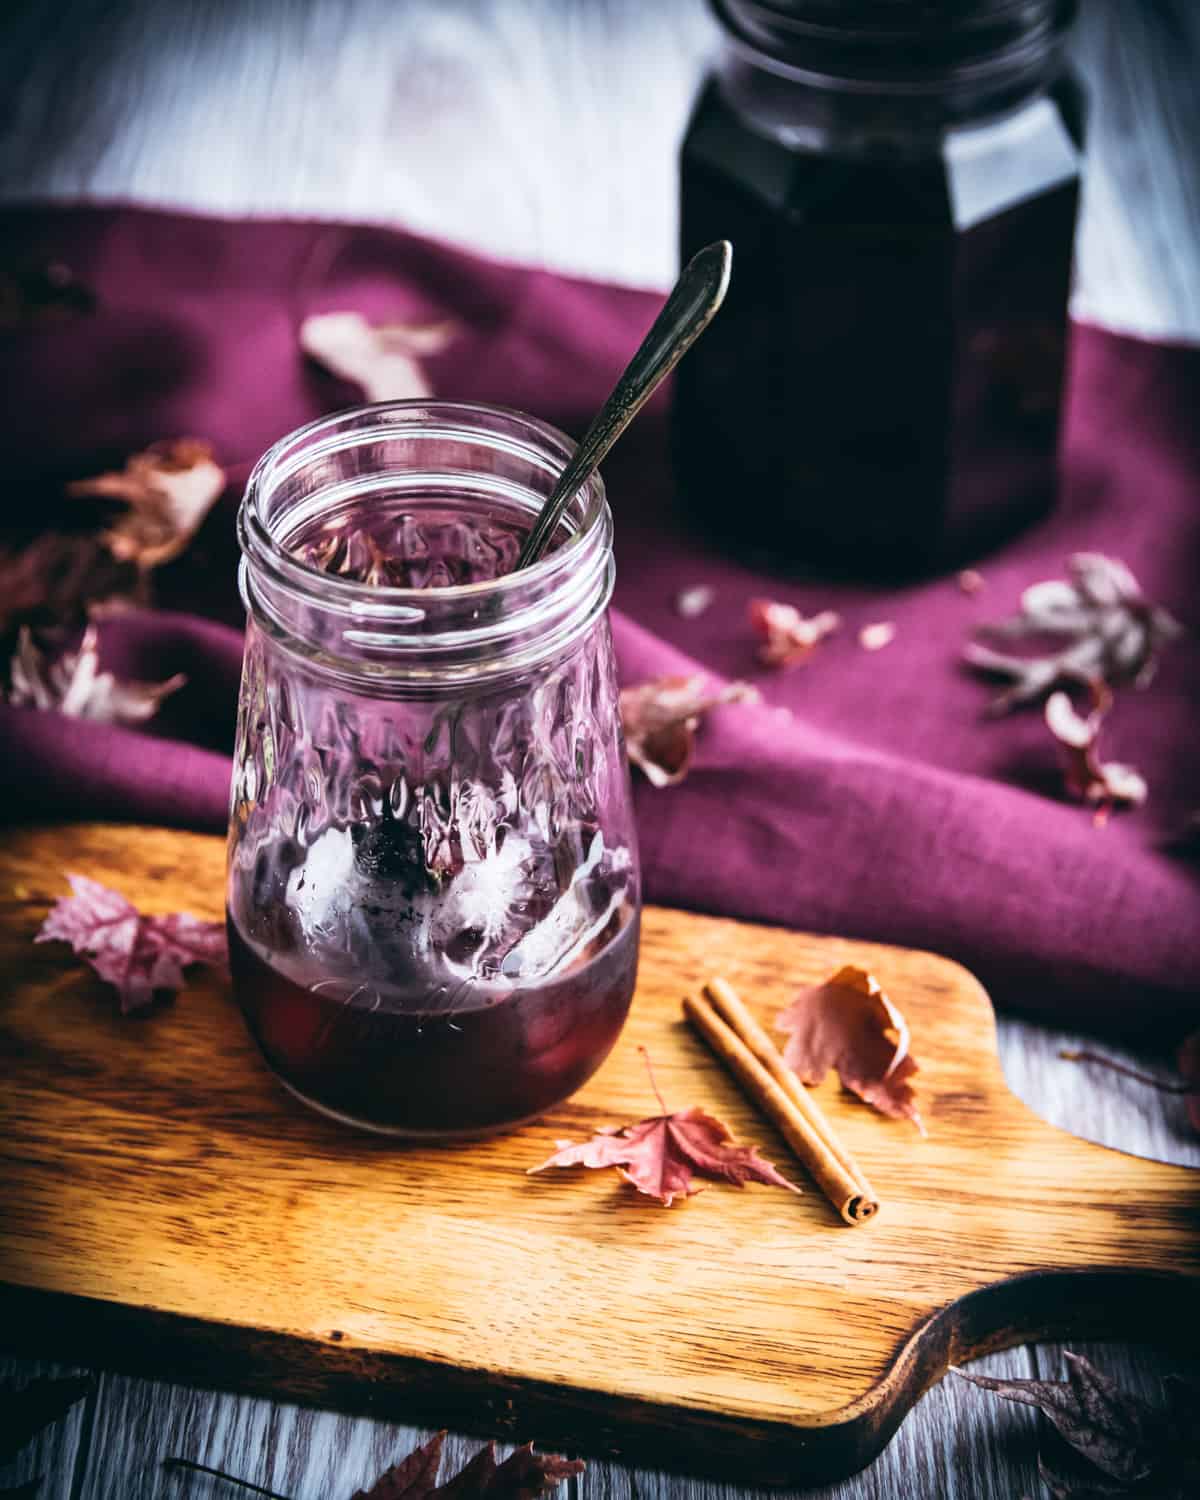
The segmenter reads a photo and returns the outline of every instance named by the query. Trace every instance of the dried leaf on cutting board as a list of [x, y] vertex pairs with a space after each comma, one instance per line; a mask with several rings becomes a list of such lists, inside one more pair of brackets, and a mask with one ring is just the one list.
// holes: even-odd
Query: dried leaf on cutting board
[[910, 1034], [905, 1019], [872, 975], [855, 966], [845, 966], [823, 984], [803, 989], [776, 1018], [776, 1028], [789, 1034], [783, 1056], [806, 1085], [819, 1085], [832, 1067], [838, 1074], [843, 1085], [884, 1114], [909, 1120], [925, 1135], [911, 1079], [919, 1069], [909, 1052]]
[[160, 917], [146, 916], [117, 892], [85, 876], [69, 874], [73, 895], [58, 899], [35, 938], [35, 942], [64, 941], [83, 957], [103, 980], [117, 990], [122, 1013], [148, 1006], [158, 994], [177, 991], [184, 983], [184, 968], [197, 963], [222, 968], [229, 962], [224, 923], [204, 921], [184, 912]]
[[[657, 1199], [665, 1206], [701, 1191], [704, 1185], [695, 1181], [695, 1174], [741, 1186], [750, 1181], [801, 1191], [752, 1148], [735, 1144], [725, 1123], [697, 1108], [669, 1113], [661, 1097], [657, 1096], [662, 1113], [627, 1126], [600, 1131], [584, 1144], [560, 1142], [553, 1156], [529, 1171], [532, 1175], [554, 1167], [584, 1166], [591, 1168], [618, 1167], [622, 1176], [642, 1193]], [[658, 1095], [651, 1072], [651, 1084]]]

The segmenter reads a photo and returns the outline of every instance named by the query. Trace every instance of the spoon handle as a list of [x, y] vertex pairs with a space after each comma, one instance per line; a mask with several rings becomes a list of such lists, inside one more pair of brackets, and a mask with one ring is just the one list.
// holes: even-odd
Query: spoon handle
[[717, 241], [698, 252], [685, 267], [656, 320], [576, 449], [541, 511], [518, 557], [516, 570], [527, 567], [541, 556], [570, 500], [590, 476], [649, 397], [704, 330], [724, 299], [730, 276], [733, 249], [728, 241]]

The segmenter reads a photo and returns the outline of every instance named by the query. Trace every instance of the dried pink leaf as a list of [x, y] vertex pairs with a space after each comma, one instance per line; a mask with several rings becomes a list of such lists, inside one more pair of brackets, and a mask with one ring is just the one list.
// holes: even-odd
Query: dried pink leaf
[[689, 676], [668, 675], [621, 690], [619, 704], [627, 751], [631, 763], [639, 767], [653, 785], [659, 788], [680, 783], [689, 769], [696, 731], [703, 716], [712, 708], [729, 703], [752, 703], [761, 701], [756, 689], [740, 680], [711, 691], [703, 674]]
[[309, 316], [300, 326], [299, 339], [303, 352], [336, 376], [361, 386], [367, 402], [428, 398], [433, 393], [420, 360], [439, 353], [451, 343], [458, 329], [450, 322], [423, 325], [396, 323], [373, 325], [358, 312], [344, 311]]
[[826, 610], [807, 618], [790, 604], [759, 598], [751, 601], [749, 608], [750, 623], [761, 641], [759, 657], [767, 665], [778, 668], [788, 668], [805, 662], [822, 639], [840, 626], [840, 618], [835, 611]]
[[118, 724], [139, 724], [153, 717], [163, 700], [183, 686], [187, 678], [181, 673], [159, 683], [117, 679], [111, 672], [101, 672], [96, 627], [88, 626], [77, 650], [65, 652], [52, 661], [38, 649], [27, 626], [20, 629], [17, 650], [11, 661], [8, 701], [16, 706], [57, 711], [67, 716]]
[[896, 625], [888, 620], [875, 623], [869, 624], [861, 628], [858, 639], [861, 647], [866, 650], [874, 652], [884, 648], [894, 639], [896, 632]]
[[556, 1142], [558, 1148], [548, 1160], [529, 1170], [531, 1175], [555, 1167], [581, 1165], [591, 1168], [615, 1166], [639, 1192], [654, 1197], [669, 1208], [676, 1197], [688, 1197], [702, 1190], [702, 1184], [694, 1182], [694, 1173], [742, 1186], [750, 1180], [800, 1193], [801, 1189], [785, 1178], [752, 1147], [735, 1145], [725, 1123], [696, 1108], [669, 1113], [656, 1086], [648, 1055], [641, 1049], [662, 1114], [619, 1129], [602, 1130], [586, 1143]]
[[915, 1091], [910, 1081], [919, 1068], [909, 1053], [910, 1038], [907, 1023], [873, 976], [860, 968], [846, 965], [823, 984], [803, 989], [777, 1017], [776, 1027], [790, 1035], [783, 1055], [806, 1085], [820, 1085], [831, 1067], [838, 1072], [842, 1085], [888, 1116], [910, 1119], [922, 1134], [926, 1134], [915, 1100]]
[[1143, 688], [1154, 674], [1160, 648], [1181, 633], [1181, 626], [1166, 610], [1147, 602], [1134, 575], [1122, 562], [1097, 553], [1077, 553], [1067, 559], [1068, 580], [1050, 580], [1030, 586], [1022, 595], [1020, 612], [1010, 618], [981, 628], [978, 633], [992, 642], [1034, 638], [1055, 638], [1062, 644], [1042, 655], [1020, 656], [978, 641], [967, 644], [964, 659], [977, 669], [1010, 679], [1012, 685], [992, 703], [991, 712], [1001, 713], [1018, 704], [1036, 700], [1056, 686], [1102, 682], [1112, 687], [1130, 684]]
[[185, 912], [159, 917], [145, 916], [119, 893], [85, 876], [68, 874], [73, 894], [58, 900], [35, 937], [35, 942], [67, 941], [118, 994], [122, 1013], [149, 1005], [157, 993], [177, 991], [184, 983], [184, 967], [198, 963], [224, 968], [228, 963], [224, 923], [203, 921]]
[[679, 592], [676, 598], [675, 605], [677, 613], [685, 619], [697, 618], [708, 610], [715, 598], [715, 589], [706, 585], [698, 585]]
[[135, 563], [142, 571], [154, 568], [183, 553], [225, 487], [225, 471], [214, 461], [210, 444], [196, 439], [185, 438], [153, 444], [148, 450], [130, 456], [123, 471], [107, 473], [68, 484], [66, 493], [75, 498], [119, 501], [125, 508], [103, 534], [106, 544], [116, 559]]
[[1047, 700], [1044, 711], [1047, 727], [1064, 750], [1064, 771], [1067, 788], [1075, 797], [1096, 808], [1094, 822], [1101, 826], [1115, 807], [1139, 805], [1145, 801], [1148, 789], [1144, 778], [1132, 768], [1121, 763], [1100, 761], [1097, 750], [1100, 729], [1112, 702], [1111, 694], [1100, 684], [1093, 687], [1093, 707], [1086, 716], [1079, 715], [1066, 692], [1056, 692]]
[[694, 1181], [694, 1172], [741, 1186], [749, 1180], [800, 1191], [752, 1148], [734, 1144], [724, 1123], [696, 1108], [650, 1118], [613, 1133], [598, 1133], [588, 1142], [577, 1145], [564, 1143], [548, 1160], [530, 1171], [540, 1172], [552, 1167], [579, 1165], [594, 1168], [615, 1166], [637, 1190], [670, 1206], [676, 1197], [686, 1197], [701, 1191], [703, 1185]]

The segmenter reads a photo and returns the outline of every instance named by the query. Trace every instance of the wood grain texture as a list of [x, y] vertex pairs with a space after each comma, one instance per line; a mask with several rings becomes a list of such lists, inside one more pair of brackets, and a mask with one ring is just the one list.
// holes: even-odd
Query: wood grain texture
[[[82, 1407], [29, 1450], [25, 1462], [0, 1471], [0, 1485], [44, 1472], [43, 1500], [204, 1500], [211, 1493], [202, 1479], [169, 1478], [160, 1467], [164, 1457], [177, 1454], [245, 1477], [299, 1500], [342, 1500], [426, 1437], [429, 1430], [256, 1399], [101, 1373], [96, 1397], [85, 1421]], [[1035, 1450], [1050, 1435], [1035, 1414], [950, 1378], [928, 1391], [886, 1450], [868, 1469], [830, 1488], [805, 1489], [806, 1500], [1007, 1500], [1038, 1493]], [[669, 1474], [592, 1460], [583, 1476], [562, 1493], [562, 1500], [732, 1500], [759, 1500], [765, 1491], [714, 1480], [686, 1480]], [[1195, 1381], [1200, 1371], [1197, 1357], [1170, 1356], [1148, 1346], [1075, 1345], [1122, 1386], [1157, 1404], [1162, 1377], [1170, 1372]], [[971, 1372], [1002, 1377], [1064, 1378], [1061, 1346], [1046, 1345], [989, 1355], [966, 1366]], [[26, 1380], [38, 1373], [66, 1373], [57, 1367], [12, 1359], [0, 1360], [0, 1380]], [[475, 1440], [450, 1438], [446, 1448], [447, 1473], [476, 1449]]]
[[[103, 1374], [90, 1433], [90, 1461], [75, 1500], [216, 1500], [225, 1491], [198, 1478], [168, 1477], [161, 1468], [163, 1457], [176, 1454], [244, 1477], [296, 1500], [344, 1500], [428, 1436], [428, 1430], [268, 1401]], [[808, 1500], [940, 1500], [960, 1495], [976, 1500], [1008, 1500], [1036, 1489], [1034, 1455], [1036, 1424], [1033, 1413], [989, 1399], [964, 1382], [949, 1379], [927, 1393], [891, 1445], [869, 1469], [830, 1489], [806, 1490]], [[582, 1476], [559, 1492], [559, 1500], [668, 1500], [686, 1485], [697, 1500], [748, 1500], [765, 1492], [592, 1460]], [[1006, 1351], [972, 1363], [971, 1370], [1003, 1377], [1033, 1373], [1028, 1351]], [[449, 1438], [443, 1472], [453, 1472], [479, 1445], [475, 1439]]]
[[[630, 1022], [608, 1064], [574, 1099], [524, 1131], [467, 1146], [415, 1149], [352, 1134], [298, 1107], [265, 1073], [221, 982], [202, 978], [173, 1004], [144, 1019], [119, 1018], [99, 982], [65, 951], [29, 941], [70, 868], [111, 883], [149, 910], [221, 914], [223, 842], [178, 832], [94, 826], [11, 833], [0, 861], [0, 962], [7, 977], [1, 1038], [6, 1076], [0, 1189], [9, 1208], [0, 1236], [3, 1326], [19, 1345], [74, 1349], [119, 1367], [172, 1367], [182, 1379], [278, 1390], [418, 1420], [460, 1418], [479, 1431], [533, 1430], [557, 1442], [778, 1482], [843, 1475], [873, 1458], [915, 1398], [952, 1363], [1028, 1338], [1178, 1331], [1183, 1315], [1200, 1312], [1200, 1178], [1090, 1145], [1046, 1127], [1007, 1091], [999, 1068], [990, 1002], [964, 969], [929, 955], [651, 909], [645, 922], [641, 979]], [[680, 1020], [678, 997], [712, 971], [724, 972], [766, 1019], [798, 984], [816, 982], [847, 961], [870, 966], [905, 1011], [913, 1028], [929, 1141], [824, 1085], [820, 1100], [885, 1200], [878, 1219], [860, 1229], [843, 1228], [820, 1195], [716, 1188], [670, 1212], [638, 1198], [612, 1174], [523, 1176], [563, 1138], [640, 1117], [654, 1108], [637, 1048], [649, 1047], [667, 1101], [710, 1108], [780, 1161], [787, 1153]]]
[[[1036, 1472], [1037, 1425], [1034, 1413], [986, 1399], [966, 1382], [949, 1377], [928, 1391], [878, 1459], [865, 1470], [835, 1485], [803, 1490], [806, 1500], [1010, 1500], [1039, 1493]], [[632, 1470], [591, 1462], [580, 1481], [582, 1500], [672, 1500], [684, 1492], [684, 1480], [652, 1470]], [[741, 1483], [699, 1478], [685, 1484], [689, 1500], [759, 1500], [769, 1492]], [[1032, 1372], [1029, 1350], [1007, 1350], [970, 1363], [971, 1372], [1005, 1378], [1027, 1378]]]

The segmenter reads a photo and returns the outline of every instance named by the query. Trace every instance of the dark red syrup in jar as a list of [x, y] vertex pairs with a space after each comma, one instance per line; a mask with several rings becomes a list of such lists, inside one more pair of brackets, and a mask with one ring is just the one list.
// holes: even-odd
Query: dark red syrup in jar
[[628, 910], [618, 911], [575, 962], [550, 977], [528, 981], [478, 981], [455, 990], [439, 983], [423, 988], [418, 978], [404, 984], [329, 979], [322, 970], [267, 962], [230, 923], [231, 964], [237, 998], [265, 1058], [280, 1079], [310, 1103], [359, 1123], [404, 1134], [473, 1134], [531, 1118], [574, 1092], [596, 1069], [614, 1045], [628, 1012], [636, 977], [637, 918]]
[[[547, 823], [535, 794], [514, 795], [503, 751], [477, 743], [471, 835], [450, 824], [434, 840], [419, 811], [463, 783], [462, 761], [439, 762], [401, 807], [386, 792], [348, 817], [325, 814], [320, 832], [264, 841], [252, 863], [231, 875], [228, 926], [234, 993], [267, 1063], [287, 1087], [317, 1108], [359, 1125], [403, 1135], [445, 1137], [477, 1135], [531, 1118], [574, 1092], [608, 1055], [626, 1019], [636, 979], [639, 927], [637, 881], [630, 852], [598, 821], [572, 816]], [[514, 566], [528, 523], [500, 513], [476, 517], [455, 508], [375, 500], [293, 534], [288, 550], [311, 566], [354, 582], [429, 590], [495, 579]], [[356, 730], [343, 749], [338, 741], [318, 746], [325, 778], [361, 778], [364, 761]], [[429, 712], [419, 704], [386, 705], [402, 739], [412, 725], [423, 734]], [[518, 715], [532, 714], [525, 688], [511, 697]], [[519, 778], [529, 759], [512, 760]]]

